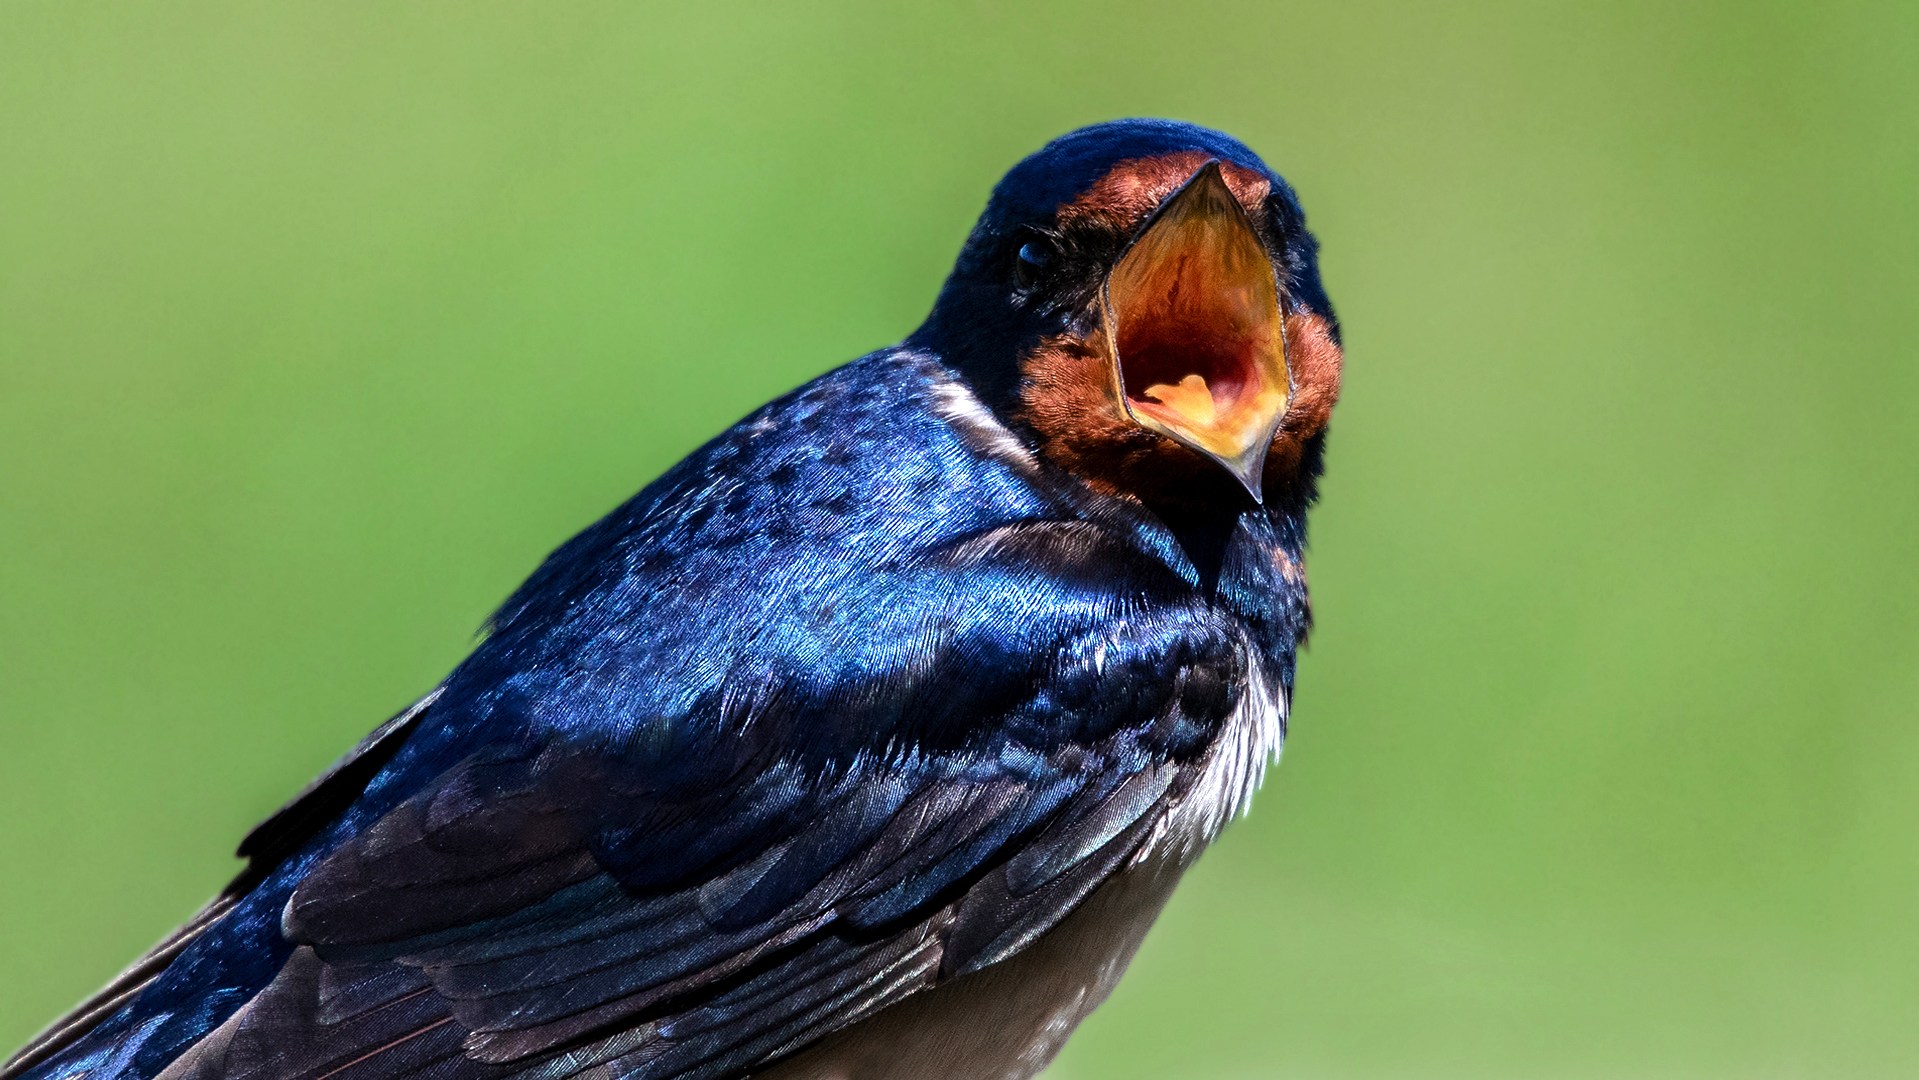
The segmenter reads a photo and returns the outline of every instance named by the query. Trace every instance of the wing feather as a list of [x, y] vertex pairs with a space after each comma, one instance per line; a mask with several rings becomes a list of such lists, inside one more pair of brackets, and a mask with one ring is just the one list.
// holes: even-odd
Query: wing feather
[[[951, 604], [1000, 604], [902, 624], [905, 637], [823, 683], [807, 670], [690, 700], [686, 713], [597, 723], [591, 730], [524, 723], [439, 761], [433, 773], [306, 863], [279, 920], [295, 951], [274, 980], [167, 1070], [166, 1080], [230, 1077], [248, 1080], [556, 1080], [587, 1071], [640, 1080], [733, 1080], [915, 993], [1001, 960], [1033, 942], [1133, 859], [1189, 788], [1232, 707], [1247, 661], [1234, 624], [1202, 603], [1168, 604], [1165, 584], [1079, 522], [1053, 536], [1040, 524], [935, 553], [929, 585], [956, 593]], [[405, 765], [393, 739], [445, 747], [456, 725], [478, 723], [430, 699], [364, 749]], [[282, 858], [290, 837], [311, 825], [312, 811], [282, 811], [254, 843], [257, 858]], [[971, 594], [951, 584], [969, 566], [992, 579]], [[320, 782], [308, 799], [337, 800], [347, 781]], [[600, 708], [608, 698], [589, 687], [579, 708]]]

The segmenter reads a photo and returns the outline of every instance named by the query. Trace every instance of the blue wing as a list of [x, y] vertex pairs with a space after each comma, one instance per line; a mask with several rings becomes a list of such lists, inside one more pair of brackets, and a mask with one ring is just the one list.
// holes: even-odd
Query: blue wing
[[[960, 567], [951, 548], [929, 553], [928, 564], [955, 585], [948, 603], [915, 611], [893, 643], [896, 665], [850, 684], [757, 686], [685, 716], [652, 719], [615, 746], [562, 732], [476, 751], [321, 859], [294, 888], [282, 924], [300, 950], [272, 986], [241, 1013], [228, 1045], [203, 1051], [208, 1075], [311, 1076], [355, 1060], [355, 1076], [399, 1076], [464, 1062], [550, 1077], [607, 1060], [632, 1077], [724, 1076], [753, 1067], [905, 996], [1009, 955], [1047, 929], [1132, 855], [1170, 801], [1179, 798], [1236, 699], [1245, 661], [1222, 622], [1202, 607], [1153, 602], [1150, 573], [1133, 576], [1134, 596], [1074, 591], [1058, 557], [1068, 547], [1110, 579], [1120, 552], [1083, 525], [1033, 525], [970, 545], [987, 556]], [[813, 734], [841, 730], [854, 752], [820, 754]], [[1019, 563], [1043, 550], [1045, 570]]]

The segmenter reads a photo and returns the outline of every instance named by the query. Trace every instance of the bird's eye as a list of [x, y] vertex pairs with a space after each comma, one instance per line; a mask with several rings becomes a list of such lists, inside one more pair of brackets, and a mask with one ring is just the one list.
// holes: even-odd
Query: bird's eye
[[1021, 288], [1028, 288], [1036, 283], [1052, 259], [1053, 251], [1045, 241], [1035, 239], [1025, 242], [1018, 250], [1014, 268], [1015, 276]]

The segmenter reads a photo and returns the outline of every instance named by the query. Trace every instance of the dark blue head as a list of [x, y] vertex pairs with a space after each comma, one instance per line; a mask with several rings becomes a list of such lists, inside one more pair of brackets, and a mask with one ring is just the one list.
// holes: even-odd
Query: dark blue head
[[1322, 434], [1338, 391], [1341, 356], [1336, 321], [1319, 279], [1315, 243], [1292, 188], [1244, 144], [1218, 131], [1165, 120], [1123, 120], [1087, 127], [1061, 137], [1015, 166], [997, 185], [926, 322], [909, 341], [944, 355], [1004, 420], [1035, 442], [1048, 458], [1110, 492], [1165, 508], [1242, 509], [1250, 499], [1290, 505], [1309, 499]]

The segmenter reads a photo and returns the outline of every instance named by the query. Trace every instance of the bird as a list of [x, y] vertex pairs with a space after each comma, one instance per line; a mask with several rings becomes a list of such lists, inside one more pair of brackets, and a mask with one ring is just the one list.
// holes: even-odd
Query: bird
[[996, 185], [923, 324], [900, 342], [836, 368], [748, 415], [552, 553], [491, 617], [468, 658], [242, 840], [243, 870], [204, 910], [0, 1067], [0, 1080], [735, 1080], [1023, 1080], [1045, 1067], [1079, 1023], [1109, 995], [1184, 871], [1249, 801], [1286, 736], [1298, 652], [1313, 622], [1302, 560], [1344, 353], [1296, 192], [1237, 138], [1184, 122], [1133, 118], [1076, 129], [1023, 159]]

